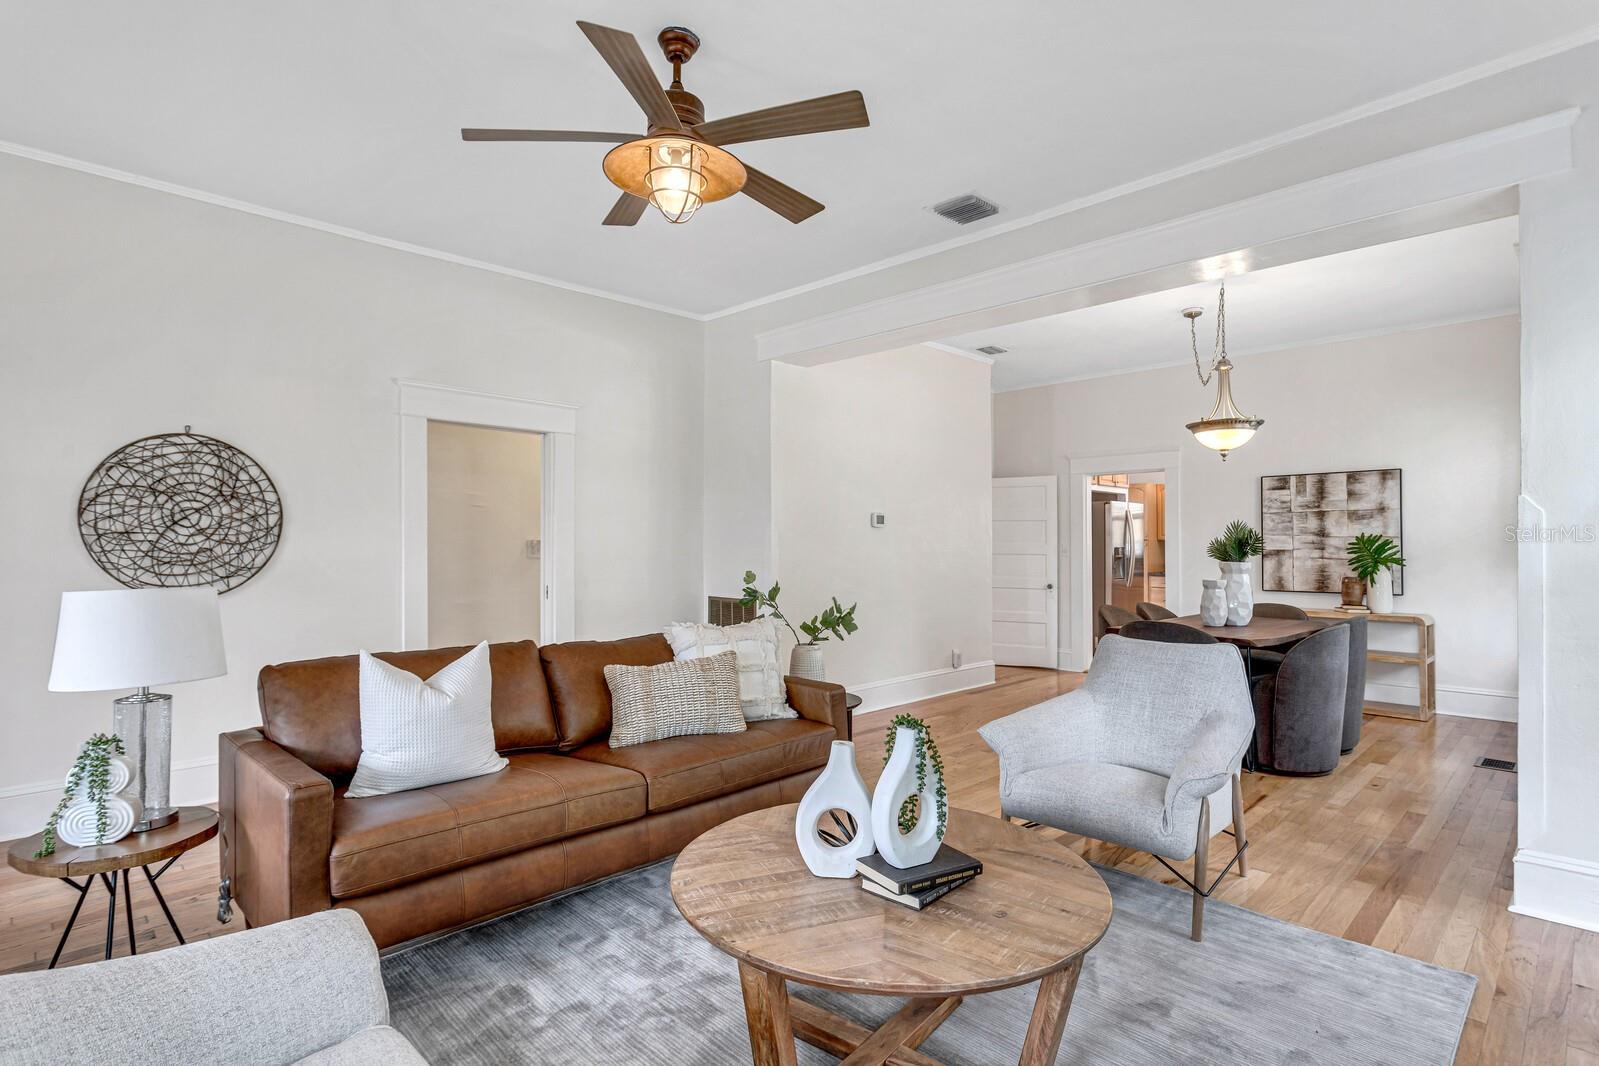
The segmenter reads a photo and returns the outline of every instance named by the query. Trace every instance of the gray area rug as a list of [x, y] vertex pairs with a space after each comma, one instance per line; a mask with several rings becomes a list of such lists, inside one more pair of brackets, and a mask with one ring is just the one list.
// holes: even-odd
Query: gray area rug
[[[1215, 901], [1207, 905], [1205, 943], [1189, 941], [1190, 895], [1129, 874], [1102, 869], [1116, 906], [1107, 936], [1088, 956], [1069, 1017], [1058, 1064], [1114, 1066], [1153, 1064], [1393, 1064], [1397, 1066], [1450, 1066], [1472, 996], [1476, 978], [1333, 937]], [[521, 1063], [543, 1066], [749, 1063], [750, 1055], [735, 962], [705, 943], [678, 914], [667, 889], [671, 862], [664, 862], [476, 928], [388, 957], [382, 962], [394, 1023], [434, 1065]], [[921, 1050], [954, 1066], [1016, 1062], [1037, 987], [970, 996]], [[875, 1027], [903, 1001], [832, 993], [791, 984], [791, 993]], [[838, 1060], [802, 1043], [798, 1059], [803, 1066], [825, 1066]]]

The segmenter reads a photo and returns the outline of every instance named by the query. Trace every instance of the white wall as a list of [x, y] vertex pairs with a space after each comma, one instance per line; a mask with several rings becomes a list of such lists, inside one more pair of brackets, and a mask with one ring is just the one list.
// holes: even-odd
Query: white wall
[[114, 586], [85, 553], [76, 530], [76, 499], [85, 477], [104, 454], [139, 436], [191, 426], [251, 452], [276, 481], [286, 511], [282, 544], [265, 572], [221, 601], [230, 673], [217, 681], [175, 686], [174, 793], [184, 802], [213, 798], [218, 732], [258, 723], [254, 674], [265, 663], [400, 644], [397, 376], [579, 405], [576, 445], [576, 629], [584, 637], [632, 635], [701, 612], [702, 326], [697, 322], [384, 248], [47, 165], [0, 155], [0, 401], [6, 405], [7, 460], [0, 464], [0, 550], [6, 606], [1, 637], [0, 839], [36, 830], [58, 792], [60, 776], [83, 737], [109, 726], [109, 694], [65, 695], [45, 691], [60, 591]]
[[540, 638], [541, 558], [528, 550], [528, 541], [540, 541], [541, 473], [541, 436], [537, 433], [429, 420], [427, 427], [427, 564], [428, 647], [439, 647]]
[[[1599, 765], [1599, 542], [1582, 536], [1521, 544], [1522, 718], [1518, 736], [1521, 763], [1514, 910], [1599, 930], [1599, 830], [1595, 826], [1595, 767]], [[1525, 518], [1551, 530], [1599, 523], [1599, 206], [1599, 117], [1590, 105], [1576, 126], [1576, 166], [1568, 173], [1521, 187], [1522, 361], [1522, 490], [1527, 502]], [[1591, 104], [1599, 102], [1599, 82], [1590, 66]]]
[[[1259, 526], [1259, 478], [1264, 475], [1395, 467], [1403, 469], [1405, 584], [1395, 609], [1433, 614], [1437, 622], [1439, 710], [1513, 719], [1516, 700], [1516, 549], [1504, 530], [1515, 522], [1519, 324], [1513, 316], [1249, 357], [1240, 361], [1233, 384], [1240, 407], [1267, 422], [1255, 439], [1223, 461], [1195, 442], [1183, 426], [1209, 409], [1214, 391], [1201, 389], [1190, 365], [997, 394], [994, 398], [995, 476], [1057, 473], [1066, 487], [1068, 459], [1098, 455], [1180, 449], [1180, 514], [1168, 514], [1166, 522], [1181, 524], [1182, 586], [1167, 585], [1168, 605], [1183, 614], [1197, 610], [1201, 577], [1216, 576], [1203, 547], [1232, 518]], [[1413, 670], [1371, 664], [1371, 697], [1414, 702]], [[1340, 601], [1338, 595], [1258, 592], [1256, 598], [1330, 608]], [[1373, 645], [1413, 648], [1412, 632], [1373, 626]], [[1070, 575], [1069, 493], [1062, 490], [1062, 575]], [[1062, 596], [1061, 647], [1070, 648], [1071, 596]]]
[[[772, 366], [772, 453], [777, 571], [783, 586], [781, 599], [795, 623], [820, 611], [835, 594], [845, 606], [857, 601], [860, 632], [845, 642], [824, 644], [828, 674], [862, 696], [866, 710], [992, 681], [991, 593], [990, 366], [920, 345], [815, 367]], [[871, 512], [885, 513], [885, 527], [870, 527]], [[954, 648], [963, 656], [963, 669], [951, 668]]]

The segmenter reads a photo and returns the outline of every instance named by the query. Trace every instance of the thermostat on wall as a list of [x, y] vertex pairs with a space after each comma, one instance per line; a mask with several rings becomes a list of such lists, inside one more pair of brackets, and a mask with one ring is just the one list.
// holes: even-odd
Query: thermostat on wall
[[873, 528], [882, 528], [886, 526], [886, 514], [879, 512], [872, 512], [869, 517], [870, 526]]

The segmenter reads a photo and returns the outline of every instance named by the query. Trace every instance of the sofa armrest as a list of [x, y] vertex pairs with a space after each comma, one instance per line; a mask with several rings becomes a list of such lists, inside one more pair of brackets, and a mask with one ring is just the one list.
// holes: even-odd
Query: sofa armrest
[[332, 838], [333, 790], [331, 781], [270, 740], [255, 728], [220, 735], [219, 772], [223, 877], [228, 879], [232, 897], [242, 904], [248, 923], [255, 928], [331, 907], [329, 864]]
[[816, 681], [788, 675], [785, 680], [788, 703], [802, 718], [833, 726], [838, 740], [851, 740], [853, 731], [850, 712], [845, 702], [845, 689], [836, 683]]

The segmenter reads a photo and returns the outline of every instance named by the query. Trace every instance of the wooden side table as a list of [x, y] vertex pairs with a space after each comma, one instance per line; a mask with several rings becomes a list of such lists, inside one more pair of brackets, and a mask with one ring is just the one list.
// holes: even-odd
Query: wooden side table
[[[1418, 704], [1413, 706], [1385, 701], [1366, 700], [1363, 709], [1370, 714], [1421, 721], [1430, 721], [1436, 712], [1436, 682], [1435, 667], [1436, 653], [1435, 624], [1432, 616], [1421, 613], [1367, 613], [1358, 616], [1367, 618], [1369, 623], [1409, 625], [1417, 630], [1417, 649], [1414, 653], [1374, 649], [1368, 650], [1368, 662], [1416, 666], [1418, 673]], [[1347, 619], [1356, 615], [1334, 609], [1311, 609], [1306, 612], [1316, 619]]]
[[[109, 895], [105, 958], [111, 958], [114, 945], [118, 882], [122, 888], [130, 954], [137, 954], [130, 885], [133, 868], [142, 868], [151, 889], [180, 945], [186, 942], [156, 882], [181, 855], [218, 834], [218, 814], [208, 807], [179, 807], [177, 820], [164, 826], [100, 846], [72, 847], [59, 843], [51, 856], [34, 858], [42, 842], [42, 833], [11, 842], [8, 851], [8, 864], [26, 874], [60, 879], [79, 894], [48, 967], [54, 968], [97, 876]], [[153, 873], [150, 864], [165, 862]]]

